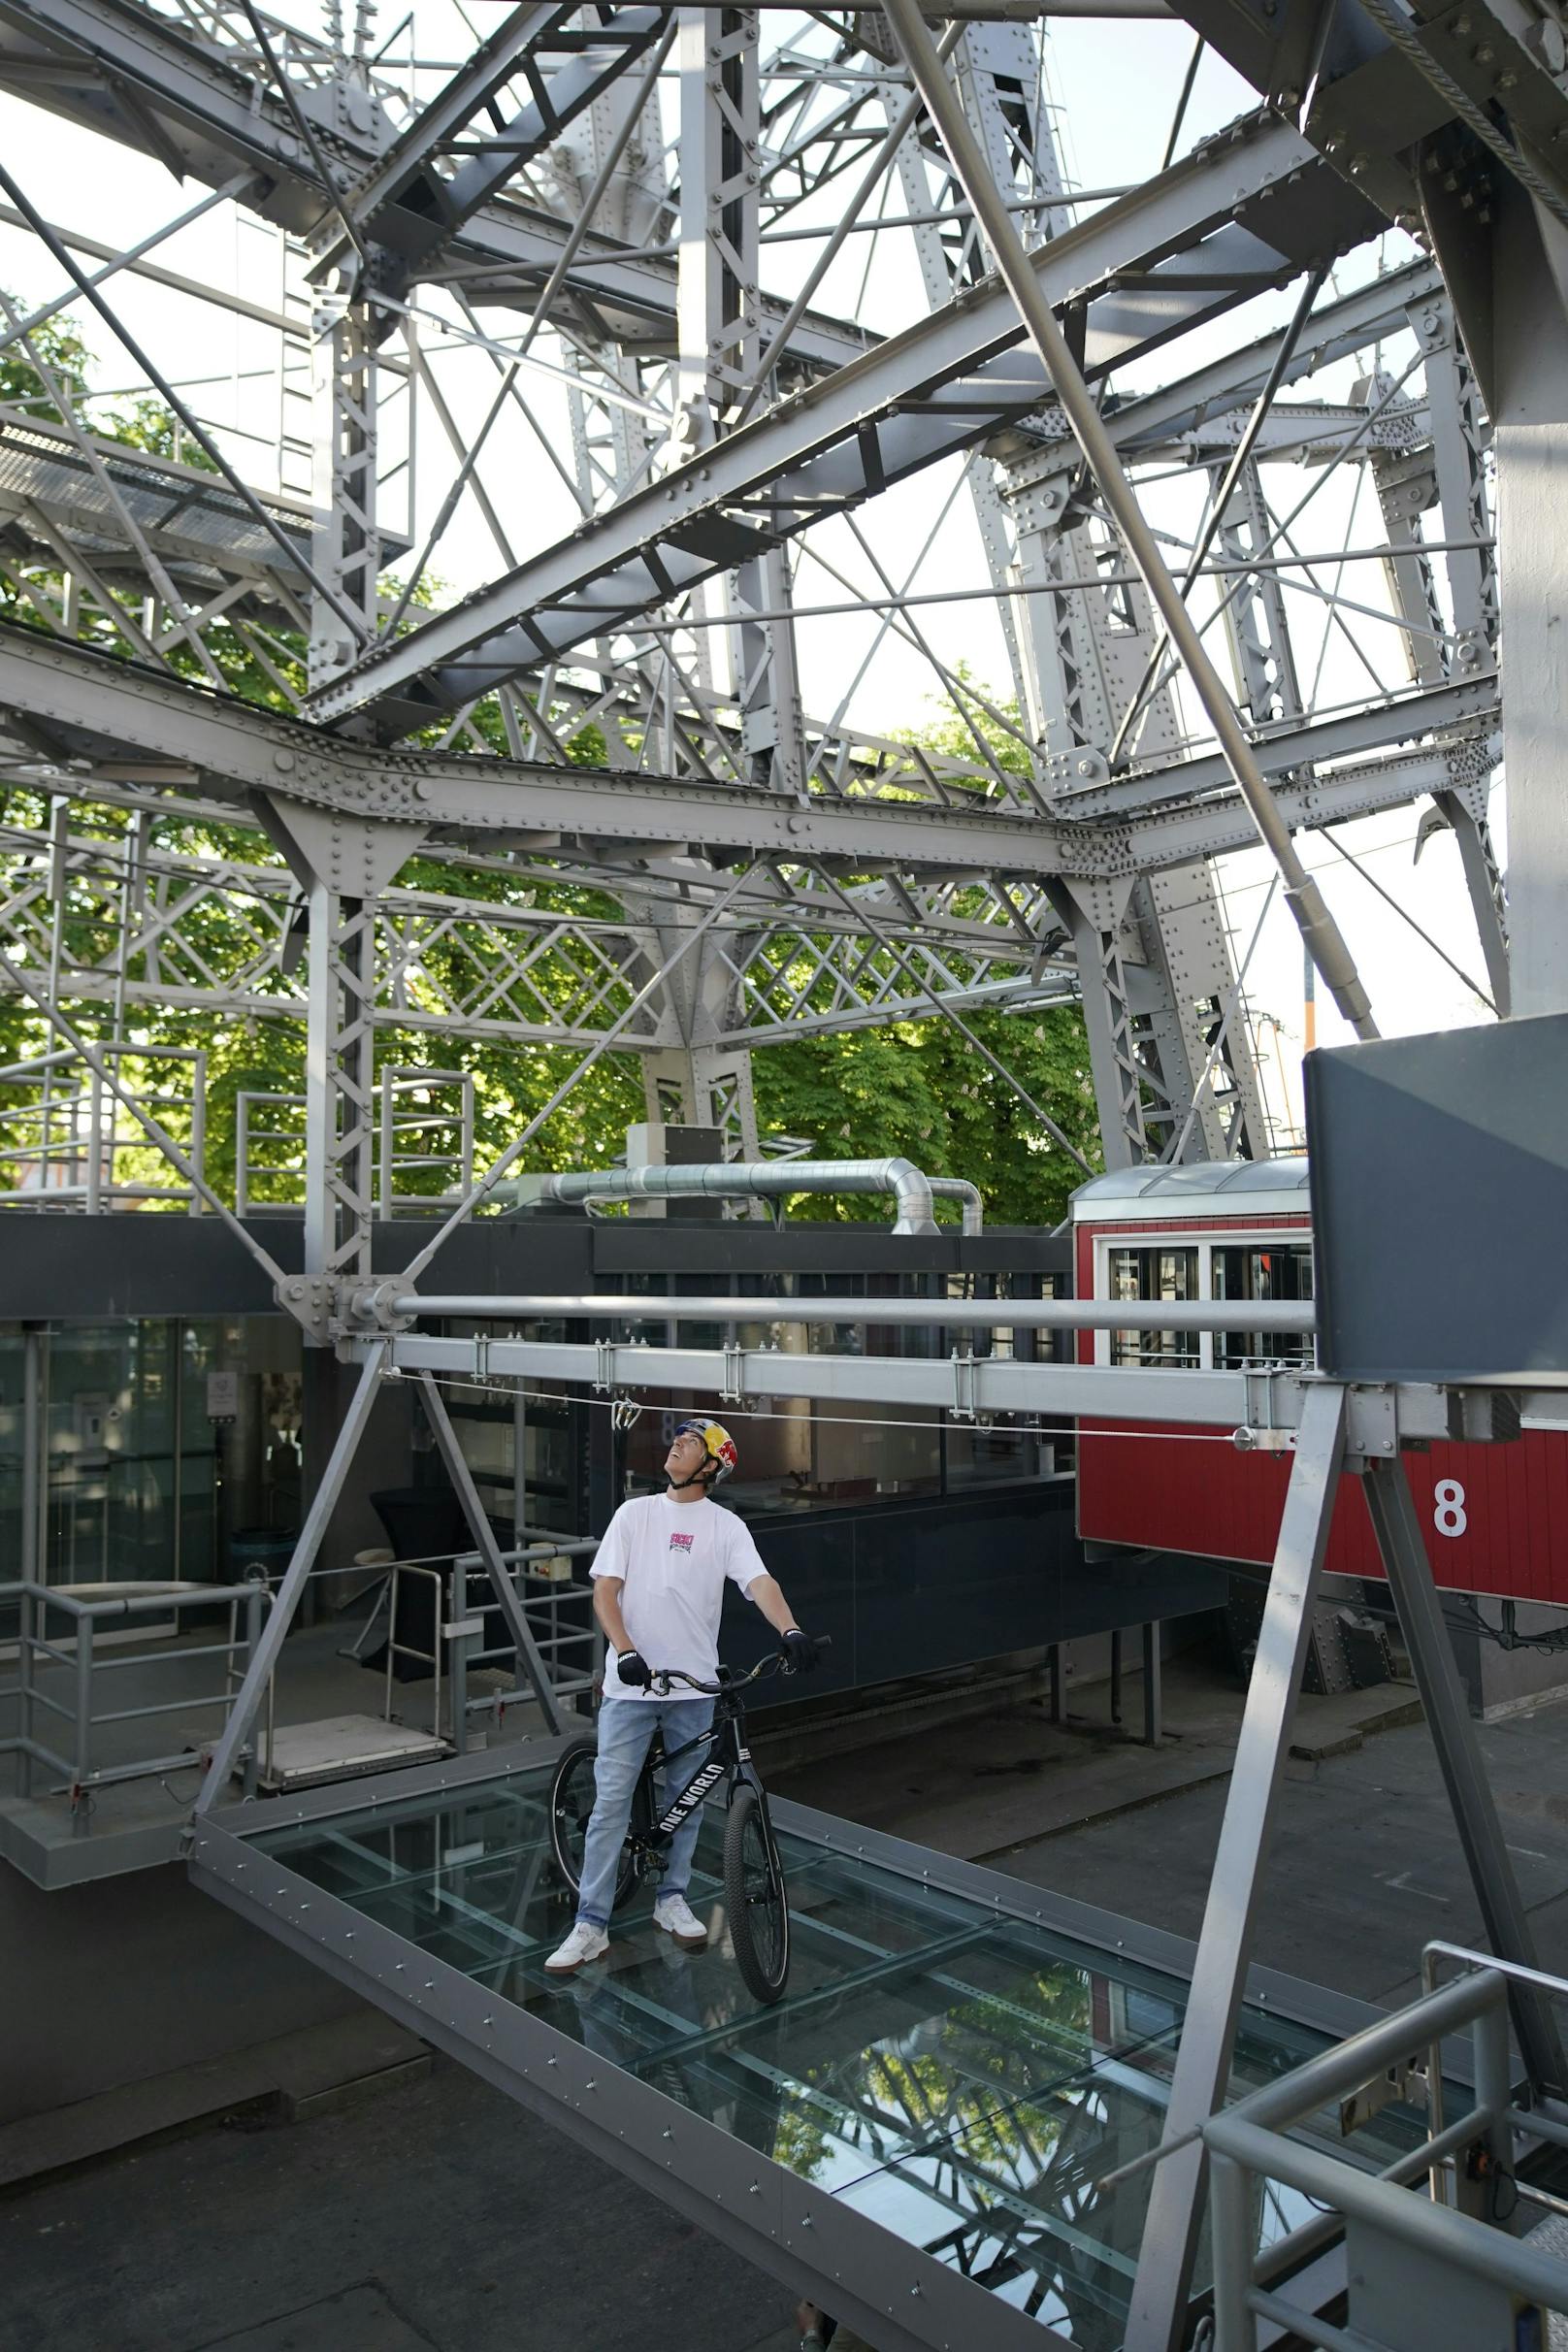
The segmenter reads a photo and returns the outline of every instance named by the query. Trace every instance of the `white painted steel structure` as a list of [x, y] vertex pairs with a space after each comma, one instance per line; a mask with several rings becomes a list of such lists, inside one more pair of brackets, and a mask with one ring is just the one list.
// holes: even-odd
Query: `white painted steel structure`
[[[1493, 996], [1507, 1006], [1506, 919], [1486, 812], [1502, 735], [1488, 423], [1444, 279], [1411, 245], [1371, 270], [1390, 208], [1362, 166], [1275, 113], [1243, 119], [1125, 193], [1074, 195], [1061, 152], [1046, 24], [961, 11], [946, 49], [955, 108], [940, 138], [880, 14], [852, 11], [830, 27], [784, 11], [513, 8], [466, 58], [425, 61], [417, 23], [378, 47], [372, 9], [301, 27], [240, 0], [4, 0], [0, 85], [166, 164], [188, 183], [163, 238], [221, 201], [271, 259], [245, 288], [200, 285], [6, 174], [7, 218], [30, 226], [60, 314], [124, 343], [117, 274], [183, 286], [278, 338], [273, 444], [239, 443], [187, 407], [178, 357], [136, 340], [132, 361], [169, 407], [175, 455], [126, 448], [48, 363], [37, 314], [0, 319], [0, 344], [44, 389], [0, 417], [0, 694], [12, 800], [0, 947], [114, 1035], [146, 1004], [241, 1005], [251, 1019], [312, 1023], [308, 1194], [314, 1264], [331, 1269], [372, 1198], [376, 1042], [382, 1032], [592, 1046], [652, 974], [663, 975], [616, 1044], [640, 1058], [649, 1111], [725, 1125], [740, 1157], [758, 1156], [748, 1055], [772, 1039], [966, 1006], [1083, 1000], [1107, 1162], [1266, 1152], [1268, 1130], [1210, 860], [1265, 833], [1289, 867], [1311, 830], [1418, 799], [1459, 836]], [[990, 568], [1018, 720], [997, 716], [940, 656], [941, 584], [893, 578], [875, 541], [880, 495], [959, 457]], [[866, 734], [823, 707], [794, 617], [825, 609], [879, 614], [964, 711], [973, 748], [937, 756]], [[492, 544], [497, 573], [448, 609], [410, 602], [460, 511]], [[1169, 562], [1224, 669], [1190, 704], [1165, 664], [1155, 607], [1179, 626]], [[1330, 916], [1297, 872], [1286, 889], [1333, 985], [1360, 1002]], [[829, 256], [863, 245], [882, 310], [835, 315]], [[1185, 557], [1158, 484], [1175, 467], [1208, 485], [1208, 512]], [[578, 520], [552, 545], [513, 487], [542, 466]], [[741, 868], [741, 888], [703, 941], [680, 953], [717, 862]], [[1066, 331], [1046, 363], [1021, 333], [1018, 269]], [[923, 310], [887, 332], [885, 267], [912, 248]], [[1105, 443], [1087, 474], [1075, 438], [1090, 416], [1062, 373], [1064, 351], [1092, 387]], [[455, 406], [458, 358], [491, 372], [479, 429]], [[1300, 398], [1305, 378], [1378, 353], [1341, 400]], [[1196, 331], [1234, 312], [1237, 349], [1199, 359]], [[1258, 331], [1257, 297], [1299, 286], [1289, 322]], [[1348, 545], [1321, 491], [1358, 482]], [[834, 517], [859, 542], [850, 572], [823, 535]], [[559, 446], [544, 397], [567, 400], [571, 450]]]
[[[0, 88], [154, 159], [183, 183], [171, 221], [128, 252], [0, 159], [4, 219], [32, 237], [45, 301], [0, 300], [0, 350], [24, 389], [0, 414], [0, 982], [47, 1024], [34, 1130], [94, 1206], [112, 1205], [125, 1117], [175, 1163], [190, 1206], [228, 1219], [310, 1336], [359, 1359], [360, 1384], [207, 1780], [204, 1809], [225, 1789], [383, 1374], [411, 1371], [528, 1677], [553, 1728], [551, 1683], [452, 1431], [436, 1372], [555, 1370], [610, 1388], [772, 1387], [770, 1354], [425, 1336], [416, 1280], [583, 1072], [612, 1047], [640, 1056], [648, 1113], [725, 1126], [739, 1157], [759, 1157], [748, 1055], [777, 1036], [980, 1006], [1082, 1001], [1107, 1165], [1265, 1155], [1269, 1138], [1211, 860], [1262, 839], [1322, 977], [1363, 1035], [1375, 1013], [1297, 843], [1349, 817], [1419, 800], [1457, 835], [1491, 996], [1500, 1014], [1568, 1003], [1557, 565], [1568, 486], [1568, 41], [1556, 0], [1412, 11], [1403, 0], [1182, 0], [1182, 12], [1258, 90], [1259, 109], [1181, 153], [1182, 95], [1162, 167], [1137, 187], [1074, 194], [1057, 142], [1044, 24], [1032, 11], [962, 9], [941, 37], [918, 10], [517, 5], [456, 60], [328, 0], [307, 29], [245, 0], [0, 0]], [[1295, 1463], [1134, 2291], [1128, 2352], [1174, 2352], [1186, 2336], [1207, 2120], [1223, 2091], [1309, 1611], [1341, 1465], [1359, 1464], [1490, 1934], [1526, 1970], [1529, 1938], [1443, 1636], [1396, 1455], [1447, 1420], [1441, 1391], [1361, 1390], [1268, 1372], [1181, 1377], [1181, 1410], [1295, 1434]], [[125, 1055], [141, 1008], [176, 1004], [303, 1026], [305, 1273], [285, 1278], [206, 1175], [199, 1123], [140, 1083]], [[485, 1177], [423, 1101], [456, 1206], [396, 1283], [370, 1282], [382, 1032], [432, 1034], [429, 1080], [450, 1083], [459, 1041], [570, 1044], [578, 1068]], [[941, 658], [933, 615], [951, 590], [893, 576], [875, 539], [878, 500], [946, 463], [975, 510], [1019, 716], [996, 708]], [[992, 1362], [960, 1347], [949, 1363], [790, 1357], [793, 1392], [889, 1397], [949, 1384], [954, 1408], [1169, 1414], [1159, 1373]], [[973, 747], [940, 756], [866, 732], [819, 699], [799, 626], [840, 612], [878, 615], [955, 698]], [[265, 447], [203, 418], [183, 357], [131, 332], [114, 279], [131, 274], [275, 338], [276, 415]], [[39, 340], [51, 313], [112, 342], [162, 409], [165, 448], [128, 449]], [[802, 229], [840, 246], [912, 238], [920, 301], [902, 317], [824, 299], [829, 271], [785, 267]], [[242, 286], [202, 284], [151, 258], [163, 240], [220, 202], [270, 257]], [[457, 602], [415, 601], [460, 507], [494, 545], [492, 571]], [[1301, 516], [1327, 480], [1368, 488], [1378, 519], [1315, 546]], [[1535, 2086], [1564, 2088], [1554, 2034], [1521, 1976], [1515, 2019]], [[460, 348], [486, 371], [490, 405], [476, 432], [456, 413], [446, 355]], [[1207, 511], [1181, 540], [1158, 494], [1172, 468], [1203, 478]], [[1507, 900], [1488, 827], [1488, 785], [1506, 748], [1513, 871]], [[556, 533], [509, 486], [550, 470], [572, 518]], [[1361, 354], [1343, 398], [1297, 398], [1306, 377]], [[1348, 698], [1327, 680], [1330, 639], [1366, 671]], [[394, 1111], [381, 1109], [383, 1198], [393, 1196]], [[1218, 359], [1192, 339], [1225, 319], [1236, 347]], [[1270, 326], [1247, 306], [1284, 293], [1292, 307]]]

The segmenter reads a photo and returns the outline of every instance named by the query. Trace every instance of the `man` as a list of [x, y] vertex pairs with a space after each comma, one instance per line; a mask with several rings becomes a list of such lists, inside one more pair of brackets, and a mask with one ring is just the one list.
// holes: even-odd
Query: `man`
[[[669, 1753], [700, 1737], [711, 1723], [713, 1701], [699, 1694], [660, 1697], [649, 1688], [653, 1672], [674, 1669], [708, 1682], [716, 1679], [718, 1635], [726, 1580], [736, 1582], [777, 1633], [789, 1663], [803, 1671], [817, 1663], [817, 1645], [800, 1629], [776, 1581], [767, 1572], [744, 1522], [711, 1501], [711, 1490], [737, 1466], [736, 1448], [721, 1424], [695, 1420], [682, 1422], [666, 1456], [666, 1492], [624, 1502], [611, 1519], [593, 1567], [595, 1612], [609, 1648], [598, 1731], [596, 1802], [587, 1827], [576, 1920], [571, 1934], [543, 1965], [549, 1973], [566, 1976], [603, 1955], [635, 1786], [657, 1727]], [[702, 1816], [699, 1807], [672, 1836], [654, 1923], [686, 1951], [705, 1948], [707, 1934], [685, 1899]], [[678, 1795], [686, 1775], [668, 1793]]]

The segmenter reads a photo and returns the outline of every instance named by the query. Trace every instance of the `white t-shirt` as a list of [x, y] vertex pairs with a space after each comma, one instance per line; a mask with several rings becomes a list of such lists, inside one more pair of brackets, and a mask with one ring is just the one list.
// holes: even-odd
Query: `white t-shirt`
[[[708, 1500], [679, 1504], [661, 1494], [628, 1500], [613, 1515], [594, 1563], [592, 1576], [621, 1578], [620, 1610], [629, 1640], [652, 1670], [676, 1669], [709, 1682], [717, 1677], [717, 1644], [726, 1577], [746, 1590], [766, 1570], [747, 1527], [738, 1517]], [[664, 1695], [622, 1682], [611, 1651], [606, 1653], [604, 1690], [605, 1701], [694, 1696], [679, 1683]]]

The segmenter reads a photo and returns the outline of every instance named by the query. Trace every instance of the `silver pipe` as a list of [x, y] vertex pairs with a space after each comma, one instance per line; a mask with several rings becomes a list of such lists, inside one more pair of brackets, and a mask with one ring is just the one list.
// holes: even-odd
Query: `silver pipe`
[[[1315, 1329], [1313, 1301], [1227, 1301], [985, 1300], [956, 1301], [842, 1297], [802, 1300], [779, 1297], [576, 1294], [480, 1295], [406, 1293], [392, 1297], [391, 1310], [397, 1317], [435, 1316], [511, 1321], [575, 1318], [674, 1322], [902, 1324], [973, 1327], [977, 1321], [1019, 1328], [1082, 1330], [1129, 1329], [1184, 1332], [1254, 1330], [1311, 1335]], [[376, 1295], [367, 1288], [356, 1301], [369, 1306]]]
[[[1389, 2069], [1475, 2022], [1489, 2009], [1501, 2007], [1507, 1994], [1500, 1975], [1464, 1976], [1402, 2009], [1381, 2019], [1252, 2094], [1227, 2112], [1249, 2127], [1272, 2133], [1287, 2131], [1324, 2107], [1360, 2089]], [[1204, 2137], [1214, 2137], [1205, 2123]]]
[[978, 1187], [969, 1180], [958, 1178], [931, 1177], [928, 1181], [933, 1197], [958, 1199], [962, 1205], [962, 1231], [964, 1237], [976, 1237], [984, 1231], [984, 1202]]
[[734, 1162], [545, 1174], [524, 1178], [508, 1189], [518, 1200], [567, 1203], [658, 1199], [783, 1197], [797, 1193], [891, 1193], [898, 1206], [893, 1232], [901, 1235], [936, 1234], [932, 1195], [960, 1198], [964, 1205], [963, 1231], [969, 1236], [983, 1231], [983, 1204], [977, 1187], [964, 1179], [929, 1178], [904, 1157], [871, 1160]]

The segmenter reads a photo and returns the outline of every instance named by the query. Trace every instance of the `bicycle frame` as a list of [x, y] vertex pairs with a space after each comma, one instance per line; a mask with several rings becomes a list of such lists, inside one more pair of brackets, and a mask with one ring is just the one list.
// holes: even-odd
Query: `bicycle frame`
[[[645, 1844], [665, 1847], [681, 1825], [702, 1804], [721, 1779], [729, 1778], [732, 1793], [742, 1779], [749, 1779], [767, 1802], [755, 1772], [748, 1772], [751, 1751], [742, 1743], [743, 1709], [736, 1694], [722, 1694], [715, 1703], [715, 1718], [706, 1729], [671, 1751], [663, 1750], [662, 1738], [649, 1749], [634, 1798], [634, 1834]], [[681, 1791], [654, 1819], [652, 1792], [656, 1776], [700, 1748], [707, 1757], [692, 1775]], [[635, 1815], [645, 1807], [647, 1816], [638, 1824]]]

